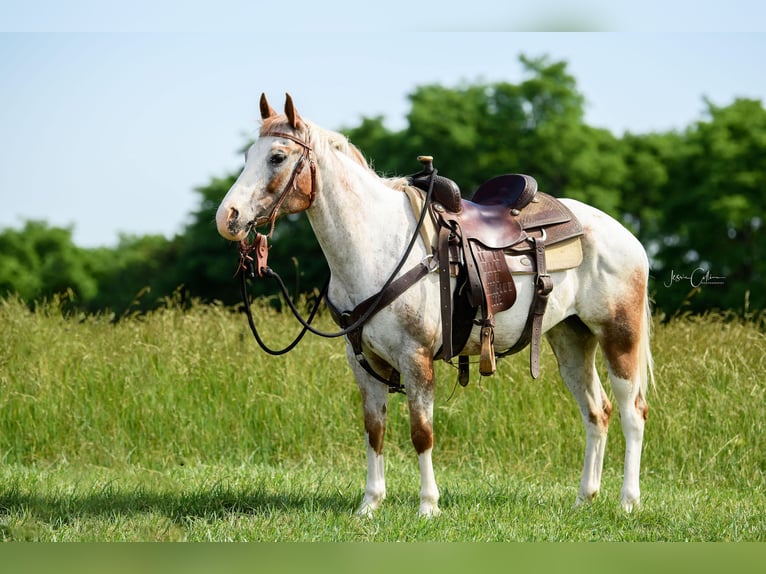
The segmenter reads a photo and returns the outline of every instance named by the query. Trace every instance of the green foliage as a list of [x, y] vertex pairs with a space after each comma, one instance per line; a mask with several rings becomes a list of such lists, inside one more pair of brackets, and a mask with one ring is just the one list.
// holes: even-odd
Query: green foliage
[[584, 97], [576, 90], [576, 83], [563, 62], [551, 63], [545, 58], [533, 59], [520, 57], [528, 78], [518, 85], [502, 82], [491, 84], [475, 84], [452, 88], [435, 85], [420, 86], [410, 95], [411, 109], [406, 130], [392, 133], [385, 129], [382, 118], [365, 118], [358, 128], [346, 130], [347, 136], [374, 160], [375, 169], [384, 174], [405, 174], [419, 170], [416, 155], [433, 155], [440, 173], [456, 181], [466, 196], [470, 196], [475, 188], [490, 177], [513, 170], [533, 174], [543, 190], [558, 196], [565, 195], [593, 203], [616, 215], [620, 201], [615, 189], [624, 176], [623, 157], [616, 151], [617, 139], [607, 131], [589, 127], [584, 122]]
[[[542, 191], [585, 201], [619, 219], [637, 235], [649, 253], [652, 269], [650, 289], [656, 308], [668, 317], [678, 312], [735, 309], [742, 313], [766, 307], [766, 290], [758, 288], [766, 275], [764, 224], [766, 214], [766, 111], [760, 101], [741, 99], [722, 107], [708, 103], [707, 115], [682, 132], [616, 135], [585, 123], [585, 99], [564, 62], [520, 56], [525, 75], [518, 84], [506, 82], [417, 86], [411, 94], [406, 128], [391, 132], [380, 116], [362, 119], [359, 125], [344, 130], [382, 176], [396, 176], [418, 171], [417, 155], [433, 155], [438, 172], [456, 181], [468, 198], [479, 184], [500, 173], [520, 172], [535, 176]], [[147, 311], [178, 290], [184, 297], [234, 304], [240, 297], [234, 276], [238, 258], [236, 246], [218, 237], [213, 220], [217, 206], [238, 175], [233, 172], [196, 189], [201, 202], [178, 237], [123, 237], [116, 249], [79, 249], [71, 243], [71, 230], [52, 228], [41, 222], [28, 222], [22, 230], [0, 230], [0, 294], [16, 293], [28, 302], [69, 291], [76, 306], [91, 311], [111, 309], [118, 317], [130, 310]], [[327, 265], [305, 216], [281, 219], [275, 230], [269, 262], [296, 294], [315, 292], [327, 277]], [[261, 281], [252, 288], [256, 296], [274, 295], [276, 287]], [[721, 285], [699, 284], [705, 274], [722, 278]]]
[[168, 276], [167, 271], [173, 267], [175, 260], [174, 254], [177, 241], [170, 241], [162, 236], [134, 236], [122, 235], [116, 249], [99, 248], [88, 252], [88, 269], [99, 286], [98, 294], [86, 301], [85, 307], [92, 312], [109, 309], [120, 315], [129, 310], [146, 310], [156, 306], [157, 300], [173, 290], [176, 285]]
[[751, 308], [763, 309], [766, 305], [766, 292], [759, 287], [766, 277], [764, 222], [766, 218], [766, 198], [763, 193], [766, 182], [766, 110], [759, 101], [737, 100], [729, 106], [721, 108], [708, 104], [709, 118], [688, 129], [679, 150], [669, 165], [669, 177], [662, 189], [662, 217], [660, 231], [662, 239], [657, 256], [657, 273], [668, 275], [670, 269], [682, 272], [701, 268], [726, 279], [724, 288], [695, 288], [688, 305], [696, 311], [714, 308], [741, 309], [748, 297]]
[[88, 272], [83, 250], [73, 245], [71, 229], [49, 227], [46, 223], [37, 221], [28, 221], [21, 230], [6, 230], [0, 234], [0, 294], [12, 292], [29, 301], [49, 297], [55, 294], [70, 291], [78, 298], [88, 301], [97, 291], [96, 281]]
[[[403, 155], [433, 154], [440, 173], [455, 180], [467, 196], [478, 184], [499, 173], [518, 171], [534, 175], [543, 191], [584, 201], [619, 219], [637, 235], [649, 253], [652, 267], [651, 294], [656, 307], [668, 316], [683, 311], [703, 312], [712, 309], [734, 309], [740, 312], [766, 308], [766, 291], [758, 288], [766, 276], [764, 224], [766, 209], [763, 192], [766, 180], [766, 111], [760, 101], [738, 100], [726, 107], [709, 106], [707, 117], [682, 133], [625, 134], [620, 140], [606, 130], [594, 128], [584, 123], [584, 100], [564, 64], [521, 57], [529, 77], [519, 84], [468, 85], [453, 89], [437, 86], [421, 86], [412, 94], [408, 128], [398, 133], [386, 132], [381, 118], [365, 119], [357, 130], [346, 130], [352, 140], [378, 159], [376, 166], [386, 173], [406, 173], [417, 169], [413, 162], [402, 166]], [[706, 275], [718, 278], [716, 286], [702, 282]], [[671, 276], [686, 277], [673, 283]]]

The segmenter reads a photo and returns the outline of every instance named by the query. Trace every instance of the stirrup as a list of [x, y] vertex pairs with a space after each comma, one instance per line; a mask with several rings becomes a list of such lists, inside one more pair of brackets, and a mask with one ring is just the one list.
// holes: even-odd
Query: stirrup
[[496, 359], [493, 346], [494, 333], [493, 327], [489, 326], [484, 326], [481, 330], [481, 346], [480, 365], [479, 369], [482, 376], [490, 376], [494, 374], [496, 370]]

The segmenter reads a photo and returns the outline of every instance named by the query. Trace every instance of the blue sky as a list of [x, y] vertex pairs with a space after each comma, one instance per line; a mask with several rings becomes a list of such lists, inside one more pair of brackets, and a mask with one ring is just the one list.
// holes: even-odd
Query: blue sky
[[[334, 2], [286, 16], [272, 4], [220, 0], [212, 11], [202, 2], [133, 2], [130, 9], [107, 13], [102, 2], [0, 2], [0, 112], [0, 227], [20, 227], [25, 219], [43, 219], [55, 225], [73, 225], [75, 241], [82, 246], [115, 245], [119, 234], [178, 233], [198, 201], [193, 189], [241, 167], [240, 147], [257, 131], [259, 93], [264, 90], [279, 110], [286, 90], [292, 94], [301, 114], [330, 129], [356, 125], [362, 116], [385, 115], [389, 127], [401, 128], [408, 105], [407, 96], [417, 85], [436, 82], [451, 86], [476, 81], [522, 81], [519, 53], [567, 61], [587, 102], [587, 121], [620, 134], [625, 130], [639, 133], [683, 128], [702, 117], [704, 96], [723, 106], [739, 96], [766, 100], [766, 35], [752, 30], [766, 22], [764, 3], [728, 2], [729, 10], [717, 12], [684, 1], [663, 10], [663, 18], [651, 18], [650, 10], [663, 4], [649, 1], [639, 9], [616, 10], [613, 3], [586, 1], [581, 11], [572, 11], [562, 2], [542, 2], [536, 12], [514, 9], [515, 3], [476, 0], [469, 15], [426, 12], [440, 3], [390, 1], [385, 11], [367, 14], [364, 2]], [[529, 33], [488, 31], [532, 28], [615, 30], [607, 33]], [[471, 30], [471, 32], [433, 33], [414, 30]], [[332, 11], [342, 5], [356, 11]]]

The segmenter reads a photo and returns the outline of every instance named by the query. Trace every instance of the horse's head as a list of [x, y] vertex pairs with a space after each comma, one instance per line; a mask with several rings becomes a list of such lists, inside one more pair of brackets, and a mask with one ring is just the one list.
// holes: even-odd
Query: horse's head
[[263, 93], [260, 102], [260, 110], [263, 121], [259, 138], [248, 148], [244, 169], [219, 206], [216, 217], [218, 231], [226, 239], [237, 241], [244, 239], [253, 228], [266, 224], [273, 226], [275, 220], [282, 215], [304, 211], [312, 204], [316, 190], [316, 169], [309, 137], [309, 124], [298, 115], [289, 93], [286, 97], [284, 114], [278, 114], [272, 109]]

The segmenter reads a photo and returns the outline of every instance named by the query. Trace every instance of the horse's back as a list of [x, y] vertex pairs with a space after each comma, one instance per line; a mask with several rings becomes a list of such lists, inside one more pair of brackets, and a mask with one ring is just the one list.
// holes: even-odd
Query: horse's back
[[605, 270], [611, 271], [618, 268], [632, 267], [630, 268], [648, 269], [648, 261], [646, 253], [641, 243], [627, 228], [613, 217], [594, 207], [573, 199], [564, 198], [560, 200], [575, 214], [583, 228], [583, 242], [584, 264], [596, 264], [605, 266]]
[[575, 314], [587, 324], [593, 325], [613, 320], [617, 309], [625, 307], [630, 302], [636, 313], [644, 313], [646, 306], [649, 263], [645, 249], [635, 236], [616, 219], [596, 208], [575, 200], [565, 199], [565, 203], [579, 219], [583, 227], [582, 245], [583, 259], [581, 264], [572, 274], [572, 280], [576, 283], [570, 314]]

